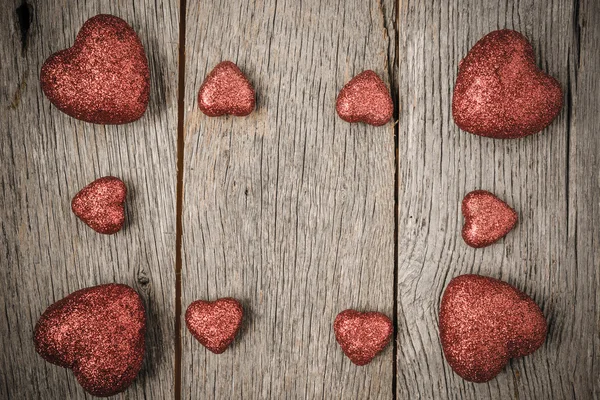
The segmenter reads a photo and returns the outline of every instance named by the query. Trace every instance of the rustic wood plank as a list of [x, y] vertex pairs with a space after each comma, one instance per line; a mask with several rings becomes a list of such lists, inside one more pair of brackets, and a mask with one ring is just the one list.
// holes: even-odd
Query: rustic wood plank
[[598, 102], [600, 98], [600, 84], [598, 77], [600, 70], [600, 53], [597, 48], [600, 41], [600, 2], [593, 0], [582, 0], [574, 21], [576, 51], [572, 53], [570, 77], [572, 87], [569, 154], [568, 209], [568, 227], [569, 243], [568, 252], [572, 267], [567, 277], [569, 281], [567, 296], [572, 300], [565, 305], [566, 313], [569, 317], [562, 328], [560, 339], [563, 344], [557, 359], [566, 361], [562, 368], [578, 399], [600, 398], [600, 217], [600, 146]]
[[[27, 48], [22, 52], [15, 10], [22, 2], [10, 1], [1, 14], [0, 38], [3, 66], [1, 70], [0, 151], [3, 167], [0, 171], [0, 228], [0, 341], [2, 348], [0, 356], [0, 398], [19, 398], [66, 399], [86, 397], [70, 371], [47, 363], [35, 353], [32, 339], [33, 327], [46, 307], [77, 289], [103, 283], [120, 282], [134, 287], [144, 298], [148, 319], [147, 350], [144, 366], [138, 378], [121, 398], [169, 398], [173, 390], [175, 294], [175, 210], [177, 118], [178, 1], [157, 2], [151, 1], [122, 2], [102, 1], [68, 2], [53, 0], [31, 2], [33, 17]], [[100, 13], [111, 13], [128, 21], [139, 34], [149, 58], [152, 82], [150, 107], [141, 120], [124, 126], [97, 126], [72, 119], [58, 111], [44, 96], [38, 83], [39, 71], [44, 60], [54, 52], [72, 45], [77, 32], [86, 19]], [[77, 220], [70, 210], [70, 198], [82, 187], [94, 179], [109, 174], [121, 177], [128, 184], [127, 223], [123, 231], [113, 236], [104, 236], [96, 233]]]
[[[232, 296], [242, 300], [247, 314], [241, 334], [226, 352], [218, 356], [207, 351], [183, 328], [182, 389], [184, 398], [392, 398], [392, 345], [368, 366], [356, 367], [344, 356], [335, 341], [331, 325], [337, 313], [347, 308], [376, 310], [393, 315], [394, 156], [393, 124], [378, 128], [344, 123], [335, 114], [335, 97], [346, 81], [364, 69], [373, 69], [388, 81], [388, 54], [394, 52], [393, 3], [354, 1], [252, 1], [236, 4], [221, 0], [188, 1], [186, 43], [186, 94], [183, 223], [182, 312], [194, 300]], [[206, 74], [222, 59], [236, 62], [257, 88], [257, 110], [248, 117], [207, 118], [197, 109], [196, 94]]]
[[[505, 399], [510, 398], [591, 398], [593, 388], [598, 389], [598, 250], [599, 196], [598, 170], [597, 101], [599, 92], [597, 83], [598, 53], [592, 44], [598, 41], [597, 8], [593, 1], [582, 2], [580, 16], [584, 22], [581, 57], [581, 64], [577, 64], [576, 15], [577, 3], [570, 0], [481, 2], [446, 0], [433, 7], [429, 1], [401, 1], [399, 26], [400, 48], [399, 184], [398, 261], [398, 311], [397, 398]], [[476, 41], [490, 31], [505, 27], [515, 29], [525, 34], [533, 43], [538, 64], [561, 82], [568, 99], [575, 98], [574, 106], [566, 105], [555, 122], [541, 134], [519, 140], [502, 141], [479, 137], [461, 131], [454, 125], [451, 114], [451, 98], [459, 61]], [[546, 344], [534, 355], [513, 361], [498, 377], [486, 384], [470, 384], [454, 374], [444, 360], [437, 329], [437, 315], [441, 293], [452, 277], [466, 273], [478, 273], [503, 279], [529, 293], [541, 306], [549, 322], [549, 335]], [[476, 250], [468, 247], [461, 239], [462, 218], [460, 204], [464, 194], [475, 189], [491, 190], [514, 206], [520, 215], [520, 223], [503, 241], [488, 248]]]

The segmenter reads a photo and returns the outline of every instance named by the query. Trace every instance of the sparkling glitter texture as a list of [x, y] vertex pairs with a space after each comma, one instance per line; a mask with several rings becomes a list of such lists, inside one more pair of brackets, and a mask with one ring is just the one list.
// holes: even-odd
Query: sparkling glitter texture
[[210, 351], [216, 354], [223, 353], [234, 339], [241, 325], [243, 314], [243, 310], [241, 304], [236, 300], [232, 298], [223, 298], [212, 302], [198, 300], [190, 304], [186, 311], [185, 319], [188, 329], [197, 340]]
[[439, 316], [439, 327], [442, 346], [446, 360], [455, 372], [466, 380], [477, 382], [485, 382], [494, 378], [504, 367], [510, 358], [519, 357], [531, 354], [544, 343], [547, 330], [546, 321], [540, 309], [530, 297], [503, 281], [477, 275], [463, 275], [453, 279], [446, 288], [442, 298]]
[[454, 121], [462, 130], [478, 135], [499, 138], [519, 138], [539, 132], [551, 123], [561, 110], [563, 102], [563, 96], [560, 84], [557, 80], [538, 69], [535, 63], [533, 48], [526, 38], [516, 31], [508, 30], [498, 30], [490, 33], [477, 42], [460, 64], [453, 97], [452, 109]]
[[42, 66], [40, 78], [42, 89], [50, 101], [63, 112], [77, 119], [98, 124], [122, 124], [138, 120], [144, 113], [149, 102], [150, 77], [147, 59], [142, 45], [134, 30], [123, 19], [110, 15], [98, 15], [86, 21], [78, 34], [73, 47], [58, 52], [49, 57]]
[[386, 315], [376, 312], [360, 312], [349, 309], [338, 314], [334, 322], [334, 330], [336, 339], [343, 351], [350, 359], [356, 365], [362, 366], [370, 363], [376, 355], [384, 349], [391, 339], [393, 331], [393, 326], [391, 321]]
[[344, 86], [338, 95], [336, 103], [336, 110], [340, 118], [348, 122], [362, 122], [376, 126], [384, 125], [390, 120], [393, 114], [393, 103], [389, 92], [385, 84], [375, 72], [370, 70], [366, 70], [353, 78]]
[[72, 200], [71, 204], [72, 210], [80, 219], [97, 232], [105, 234], [113, 234], [119, 231], [123, 226], [125, 217], [124, 204], [127, 190], [125, 185], [120, 179], [111, 176], [107, 176], [94, 181], [80, 191]]
[[229, 61], [225, 61], [218, 64], [209, 74], [201, 86], [198, 95], [198, 102], [200, 110], [208, 116], [220, 116], [226, 114], [238, 116], [245, 116], [251, 113], [255, 107], [255, 93], [254, 89], [249, 81], [235, 63]]
[[43, 314], [35, 327], [34, 338], [35, 349], [46, 361], [72, 370], [79, 383], [86, 391], [95, 396], [110, 396], [125, 390], [135, 379], [142, 365], [145, 349], [145, 338], [146, 322], [145, 311], [140, 297], [131, 287], [119, 284], [108, 284], [88, 288], [77, 291], [50, 306]]
[[463, 200], [462, 205], [462, 210], [465, 220], [462, 232], [462, 236], [465, 242], [471, 247], [480, 248], [490, 245], [502, 238], [516, 225], [518, 218], [517, 213], [509, 206], [490, 192], [481, 190], [477, 190], [467, 194]]

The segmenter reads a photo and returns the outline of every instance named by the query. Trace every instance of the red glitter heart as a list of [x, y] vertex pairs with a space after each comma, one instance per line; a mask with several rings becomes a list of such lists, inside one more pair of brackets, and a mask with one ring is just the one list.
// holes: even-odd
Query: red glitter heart
[[229, 61], [225, 61], [218, 64], [208, 75], [201, 86], [198, 95], [198, 102], [200, 110], [208, 116], [220, 116], [226, 114], [238, 116], [245, 116], [251, 113], [255, 107], [255, 92], [253, 87], [249, 81], [235, 63]]
[[533, 48], [526, 38], [518, 32], [510, 30], [498, 30], [490, 33], [477, 42], [460, 64], [453, 97], [452, 110], [455, 123], [463, 130], [474, 134], [496, 138], [519, 138], [539, 132], [551, 123], [561, 110], [563, 102], [562, 89], [558, 81], [537, 68], [535, 61]]
[[236, 300], [232, 298], [223, 298], [212, 302], [197, 300], [190, 304], [185, 315], [185, 319], [187, 327], [192, 334], [202, 345], [215, 354], [219, 354], [224, 352], [234, 339], [241, 325], [243, 314], [243, 310], [241, 304]]
[[111, 176], [107, 176], [94, 181], [81, 190], [72, 200], [71, 204], [72, 210], [80, 219], [97, 232], [105, 234], [113, 234], [119, 231], [123, 226], [125, 217], [124, 204], [127, 190], [125, 185], [120, 179]]
[[367, 70], [353, 77], [342, 89], [338, 95], [336, 103], [336, 110], [340, 118], [348, 122], [362, 122], [376, 126], [380, 126], [386, 124], [391, 118], [393, 114], [393, 104], [391, 96], [385, 84], [375, 72], [370, 70]]
[[532, 299], [514, 287], [500, 280], [476, 275], [463, 275], [453, 279], [446, 288], [442, 298], [439, 316], [440, 336], [445, 358], [454, 371], [464, 379], [475, 382], [485, 382], [494, 378], [504, 367], [511, 358], [520, 357], [531, 354], [545, 342], [547, 329], [546, 320], [540, 309]]
[[133, 382], [141, 368], [144, 356], [146, 323], [145, 310], [140, 297], [131, 287], [119, 284], [108, 284], [88, 288], [77, 291], [50, 306], [40, 318], [35, 328], [34, 337], [35, 349], [46, 361], [72, 370], [79, 383], [86, 391], [95, 396], [110, 396], [123, 391]]
[[517, 214], [510, 206], [490, 192], [482, 190], [476, 190], [467, 194], [463, 200], [462, 205], [462, 212], [465, 219], [465, 223], [462, 230], [462, 236], [465, 242], [471, 247], [480, 248], [490, 245], [502, 238], [516, 225], [518, 218]]
[[393, 326], [391, 320], [384, 314], [377, 312], [360, 312], [350, 309], [338, 314], [334, 322], [334, 330], [336, 339], [343, 351], [350, 359], [353, 363], [360, 366], [369, 364], [378, 353], [382, 351], [391, 339], [393, 331]]
[[42, 66], [40, 78], [42, 89], [50, 101], [63, 112], [77, 119], [98, 124], [122, 124], [138, 120], [144, 113], [149, 102], [150, 80], [148, 64], [144, 49], [134, 30], [123, 19], [110, 15], [98, 15], [85, 22], [78, 34], [73, 47], [58, 52], [49, 57]]

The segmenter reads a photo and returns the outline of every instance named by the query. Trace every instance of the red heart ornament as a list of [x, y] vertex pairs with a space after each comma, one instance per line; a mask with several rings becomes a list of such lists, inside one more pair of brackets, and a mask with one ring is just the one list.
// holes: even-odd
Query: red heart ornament
[[197, 340], [210, 351], [216, 354], [222, 354], [234, 339], [241, 325], [243, 314], [243, 310], [241, 304], [236, 300], [232, 298], [222, 298], [212, 302], [197, 300], [190, 304], [186, 311], [185, 318], [186, 324], [188, 329]]
[[362, 122], [376, 126], [380, 126], [386, 124], [391, 118], [393, 114], [393, 104], [391, 96], [385, 84], [375, 72], [370, 70], [367, 70], [353, 77], [342, 89], [338, 95], [336, 103], [336, 110], [340, 118], [348, 122]]
[[251, 113], [255, 107], [255, 92], [253, 87], [249, 81], [235, 63], [229, 61], [225, 61], [218, 64], [208, 75], [201, 86], [198, 95], [198, 102], [200, 110], [208, 116], [220, 116], [226, 114], [238, 116], [245, 116]]
[[490, 245], [502, 238], [516, 225], [518, 218], [517, 214], [510, 206], [490, 192], [482, 190], [476, 190], [467, 194], [463, 200], [462, 205], [462, 212], [465, 219], [465, 223], [462, 230], [462, 236], [465, 242], [471, 247], [480, 248]]
[[100, 124], [122, 124], [138, 120], [144, 113], [149, 102], [150, 77], [147, 59], [142, 45], [135, 31], [123, 20], [114, 16], [101, 14], [87, 20], [82, 27], [77, 36], [73, 47], [55, 53], [46, 60], [42, 67], [40, 78], [42, 88], [46, 96], [58, 109], [75, 118], [88, 122]]
[[477, 382], [485, 382], [491, 380], [501, 371], [511, 358], [520, 357], [531, 354], [544, 343], [547, 331], [546, 319], [537, 304], [528, 296], [512, 286], [500, 280], [476, 275], [463, 275], [453, 279], [448, 285], [443, 294], [439, 315], [439, 326], [441, 342], [446, 360], [455, 372], [466, 380]]
[[355, 364], [361, 366], [369, 364], [378, 353], [381, 352], [390, 341], [393, 333], [393, 326], [391, 320], [384, 314], [377, 312], [360, 312], [349, 309], [338, 314], [334, 322], [334, 330], [336, 339], [343, 351], [350, 359]]
[[95, 396], [110, 396], [123, 391], [133, 382], [141, 368], [144, 356], [146, 323], [145, 310], [140, 297], [131, 287], [119, 284], [107, 284], [79, 290], [48, 307], [37, 323], [34, 334], [35, 349], [46, 361], [72, 370], [79, 383], [89, 393]]
[[71, 204], [72, 210], [80, 219], [97, 232], [104, 234], [113, 234], [119, 231], [123, 226], [125, 217], [124, 204], [127, 190], [125, 184], [120, 179], [111, 176], [107, 176], [94, 181], [81, 190], [72, 200]]
[[454, 121], [462, 130], [478, 135], [496, 138], [519, 138], [539, 132], [551, 123], [561, 110], [563, 102], [563, 96], [560, 82], [537, 68], [532, 47], [526, 38], [518, 32], [510, 30], [500, 30], [489, 33], [476, 43], [459, 65], [459, 70], [453, 94], [452, 109]]

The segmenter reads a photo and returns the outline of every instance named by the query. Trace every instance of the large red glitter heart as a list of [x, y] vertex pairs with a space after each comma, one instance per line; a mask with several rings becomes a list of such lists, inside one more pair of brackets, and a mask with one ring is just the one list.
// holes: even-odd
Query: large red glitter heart
[[495, 377], [504, 367], [510, 358], [520, 357], [531, 354], [545, 342], [547, 328], [546, 321], [540, 309], [530, 297], [503, 281], [477, 275], [463, 275], [453, 279], [446, 288], [442, 298], [439, 316], [440, 337], [445, 357], [452, 369], [464, 379], [475, 382], [486, 382]]
[[471, 247], [480, 248], [490, 245], [502, 238], [514, 227], [518, 219], [517, 213], [510, 206], [490, 192], [482, 190], [476, 190], [467, 194], [463, 200], [462, 205], [462, 212], [465, 219], [465, 223], [462, 230], [462, 236], [465, 242]]
[[124, 182], [115, 177], [107, 176], [94, 181], [81, 190], [72, 200], [71, 204], [72, 210], [80, 219], [97, 232], [105, 234], [113, 234], [117, 232], [122, 228], [125, 218], [124, 203], [127, 191]]
[[370, 70], [366, 70], [352, 78], [341, 90], [338, 95], [336, 103], [336, 110], [340, 118], [348, 122], [362, 122], [376, 126], [384, 125], [390, 120], [393, 114], [393, 103], [389, 92], [385, 84], [375, 72]]
[[460, 64], [453, 97], [452, 108], [454, 121], [462, 130], [479, 135], [497, 138], [519, 138], [539, 132], [551, 123], [561, 110], [563, 102], [562, 90], [558, 81], [537, 68], [532, 47], [526, 38], [518, 32], [510, 30], [498, 30], [490, 33], [477, 42]]
[[140, 297], [131, 287], [119, 284], [108, 284], [88, 288], [77, 291], [50, 306], [40, 318], [35, 328], [34, 337], [35, 349], [46, 361], [72, 370], [79, 383], [86, 391], [95, 396], [110, 396], [123, 391], [133, 382], [141, 368], [145, 351], [146, 316], [144, 307]]
[[245, 116], [251, 113], [255, 107], [255, 92], [253, 87], [249, 81], [235, 63], [228, 61], [223, 61], [216, 66], [208, 75], [199, 90], [198, 97], [198, 102], [200, 110], [205, 114], [209, 116], [220, 116], [226, 114], [238, 116]]
[[185, 318], [186, 324], [189, 330], [198, 341], [209, 350], [215, 354], [219, 354], [224, 352], [234, 339], [241, 325], [243, 314], [243, 310], [241, 304], [236, 300], [232, 298], [223, 298], [212, 302], [197, 300], [190, 304], [186, 311]]
[[384, 314], [377, 312], [360, 312], [350, 309], [338, 314], [334, 322], [334, 330], [336, 339], [343, 351], [350, 359], [355, 364], [361, 366], [370, 363], [376, 355], [384, 349], [391, 339], [393, 332], [393, 326], [391, 320]]
[[49, 57], [42, 66], [40, 78], [43, 91], [52, 103], [63, 112], [77, 119], [98, 124], [122, 124], [138, 120], [144, 113], [149, 102], [150, 77], [147, 59], [142, 45], [134, 30], [123, 19], [110, 15], [98, 15], [85, 22], [78, 34], [73, 47], [58, 52]]

